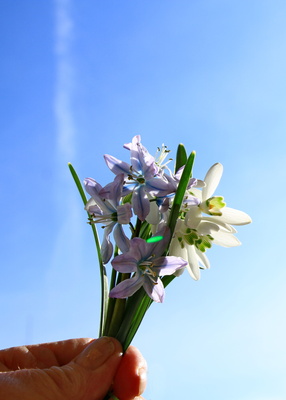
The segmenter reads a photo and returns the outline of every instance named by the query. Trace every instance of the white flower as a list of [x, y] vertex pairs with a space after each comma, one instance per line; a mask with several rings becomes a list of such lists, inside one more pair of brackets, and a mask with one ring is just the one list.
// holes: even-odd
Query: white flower
[[[210, 240], [211, 242], [211, 238], [206, 235], [200, 234], [194, 230], [187, 227], [183, 220], [179, 219], [177, 223], [175, 231], [175, 235], [171, 242], [169, 250], [169, 254], [175, 256], [180, 257], [187, 261], [186, 269], [187, 269], [193, 279], [198, 280], [200, 277], [200, 269], [210, 268], [210, 264], [208, 259], [204, 253], [200, 250], [198, 246], [205, 249], [205, 247], [211, 247]], [[177, 275], [183, 272], [181, 269]], [[206, 226], [202, 225], [202, 227], [207, 228]]]
[[206, 175], [204, 180], [205, 184], [201, 191], [196, 191], [195, 195], [199, 197], [201, 194], [201, 202], [200, 206], [201, 211], [207, 214], [220, 217], [215, 221], [235, 225], [243, 225], [251, 223], [251, 219], [249, 215], [242, 211], [226, 207], [223, 201], [223, 197], [212, 197], [220, 181], [223, 171], [223, 167], [221, 163], [216, 163], [209, 169]]
[[217, 163], [212, 166], [207, 173], [204, 180], [205, 184], [201, 191], [196, 189], [192, 189], [193, 194], [200, 199], [200, 204], [191, 206], [185, 215], [185, 220], [179, 219], [176, 226], [175, 233], [170, 246], [169, 254], [181, 257], [188, 262], [186, 267], [192, 277], [197, 281], [200, 277], [200, 269], [205, 269], [210, 267], [209, 261], [205, 254], [206, 249], [211, 247], [212, 243], [225, 247], [233, 247], [241, 244], [234, 234], [237, 230], [230, 225], [243, 225], [251, 222], [251, 218], [245, 213], [241, 211], [226, 207], [222, 197], [212, 197], [222, 176], [223, 168], [221, 164]]

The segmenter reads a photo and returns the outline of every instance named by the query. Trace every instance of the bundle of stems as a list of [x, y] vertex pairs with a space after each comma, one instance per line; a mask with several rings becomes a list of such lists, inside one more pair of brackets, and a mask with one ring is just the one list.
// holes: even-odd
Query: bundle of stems
[[[153, 301], [146, 293], [143, 287], [129, 297], [124, 299], [118, 298], [110, 298], [109, 293], [116, 285], [126, 279], [130, 278], [130, 274], [121, 273], [112, 268], [109, 280], [101, 255], [101, 246], [97, 230], [95, 223], [90, 223], [95, 242], [98, 260], [100, 274], [101, 294], [101, 308], [99, 328], [99, 337], [104, 336], [110, 336], [119, 340], [125, 352], [132, 341], [146, 313]], [[195, 158], [195, 152], [192, 152], [188, 157], [184, 146], [179, 143], [176, 156], [175, 172], [184, 166], [183, 172], [177, 189], [174, 197], [168, 220], [168, 226], [170, 230], [170, 239], [172, 238], [179, 215], [186, 190], [191, 177]], [[152, 240], [151, 225], [146, 221], [141, 221], [137, 218], [135, 226], [131, 226], [131, 238], [138, 237], [147, 241]], [[71, 173], [83, 202], [86, 206], [87, 200], [83, 187], [79, 178], [73, 166], [69, 163], [68, 165]], [[165, 288], [175, 277], [175, 275], [161, 277]], [[165, 250], [164, 255], [168, 255], [169, 241]], [[118, 248], [115, 246], [114, 256], [118, 255]], [[88, 219], [91, 220], [92, 216], [88, 213]]]

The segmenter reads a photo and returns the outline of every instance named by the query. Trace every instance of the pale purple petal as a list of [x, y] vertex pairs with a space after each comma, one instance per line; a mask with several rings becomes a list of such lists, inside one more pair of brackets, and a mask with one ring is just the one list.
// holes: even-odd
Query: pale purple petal
[[187, 264], [187, 263], [184, 259], [180, 257], [171, 256], [168, 256], [164, 257], [159, 257], [154, 260], [153, 261], [153, 265], [154, 265], [152, 269], [157, 272], [157, 274], [161, 276], [170, 275], [174, 274], [174, 272], [181, 268], [184, 268]]
[[161, 256], [166, 249], [167, 246], [170, 239], [170, 230], [168, 226], [164, 226], [163, 228], [156, 232], [154, 236], [162, 236], [162, 240], [152, 243], [146, 243], [145, 241], [144, 257], [145, 259], [149, 259], [151, 257], [155, 258]]
[[150, 206], [148, 197], [146, 192], [144, 186], [139, 186], [134, 190], [132, 198], [132, 204], [134, 212], [138, 217], [142, 222], [150, 212]]
[[124, 148], [128, 150], [131, 150], [132, 144], [133, 146], [135, 141], [140, 142], [141, 142], [141, 136], [139, 135], [135, 135], [137, 136], [134, 136], [131, 143], [124, 144], [123, 147]]
[[121, 251], [122, 253], [126, 253], [129, 250], [130, 246], [130, 241], [127, 236], [126, 236], [122, 227], [120, 224], [116, 224], [115, 228], [113, 233], [116, 244]]
[[164, 299], [165, 292], [163, 284], [159, 277], [156, 282], [157, 283], [152, 282], [150, 279], [145, 276], [143, 286], [145, 290], [148, 295], [153, 301], [162, 303]]
[[131, 163], [132, 167], [135, 171], [143, 173], [145, 179], [147, 180], [152, 177], [158, 173], [158, 167], [156, 166], [154, 157], [150, 155], [147, 149], [140, 143], [141, 138], [139, 134], [132, 139], [132, 143], [130, 147], [131, 155]]
[[118, 174], [114, 179], [114, 181], [108, 184], [103, 188], [101, 189], [99, 193], [101, 197], [106, 198], [104, 199], [112, 200], [115, 206], [118, 205], [120, 200], [122, 196], [122, 192], [124, 179], [124, 174], [122, 173], [123, 174]]
[[141, 169], [146, 180], [148, 180], [158, 173], [159, 170], [156, 164], [155, 165], [155, 160], [153, 156], [151, 156], [145, 147], [141, 145], [138, 150], [138, 154], [140, 163], [141, 165]]
[[138, 262], [144, 259], [145, 259], [146, 248], [147, 244], [146, 241], [141, 238], [135, 237], [130, 242], [130, 248], [128, 252], [128, 255], [133, 258], [137, 260]]
[[123, 173], [126, 175], [130, 174], [130, 165], [110, 155], [105, 154], [104, 157], [105, 161], [107, 165], [113, 173], [117, 175]]
[[138, 150], [140, 146], [141, 139], [140, 135], [137, 135], [133, 137], [132, 142], [130, 145], [130, 157], [132, 168], [134, 171], [138, 172], [142, 172], [142, 167], [140, 163], [138, 152]]
[[153, 196], [157, 196], [162, 197], [166, 196], [171, 193], [174, 192], [175, 189], [172, 184], [165, 179], [161, 177], [153, 177], [146, 182], [146, 187], [149, 193]]
[[133, 192], [133, 191], [138, 185], [139, 184], [135, 182], [131, 183], [128, 183], [128, 179], [123, 187], [122, 193], [122, 197], [124, 197], [132, 192]]
[[129, 224], [130, 220], [132, 216], [132, 207], [130, 203], [125, 203], [127, 204], [119, 205], [117, 208], [117, 219], [119, 224]]
[[100, 191], [102, 190], [102, 186], [93, 179], [91, 178], [87, 178], [85, 179], [84, 180], [84, 186], [87, 193], [94, 199], [97, 204], [103, 211], [103, 213], [109, 213], [115, 211], [113, 207], [107, 202], [104, 202], [100, 195]]
[[145, 259], [146, 259], [146, 255], [148, 247], [148, 245], [146, 241], [141, 238], [135, 237], [130, 242], [130, 247], [129, 254], [132, 254], [137, 260], [139, 262]]
[[123, 273], [127, 273], [136, 272], [137, 270], [137, 259], [131, 256], [129, 252], [118, 255], [111, 262], [112, 266], [115, 270]]
[[84, 208], [89, 214], [95, 214], [97, 216], [101, 216], [103, 215], [103, 211], [102, 210], [97, 204], [93, 198], [91, 197], [86, 204]]
[[102, 260], [104, 264], [108, 263], [112, 256], [113, 250], [113, 246], [110, 240], [109, 236], [113, 228], [114, 224], [114, 223], [109, 224], [104, 230], [104, 235], [101, 247], [101, 252]]
[[114, 298], [126, 298], [131, 296], [138, 290], [142, 287], [144, 281], [144, 277], [143, 276], [139, 274], [135, 274], [135, 276], [129, 279], [127, 279], [121, 282], [110, 291], [109, 296], [109, 297]]
[[102, 186], [92, 178], [85, 178], [84, 180], [84, 184], [86, 192], [92, 197], [98, 197], [99, 195], [99, 193], [102, 188]]
[[153, 250], [152, 251], [157, 257], [162, 255], [165, 250], [166, 250], [166, 246], [167, 246], [170, 240], [170, 229], [168, 226], [164, 225], [160, 227], [160, 228], [155, 234], [154, 236], [161, 236], [164, 238], [160, 241], [156, 242]]
[[183, 201], [183, 205], [187, 205], [187, 207], [193, 206], [197, 206], [201, 203], [200, 199], [195, 196], [188, 194], [186, 198]]

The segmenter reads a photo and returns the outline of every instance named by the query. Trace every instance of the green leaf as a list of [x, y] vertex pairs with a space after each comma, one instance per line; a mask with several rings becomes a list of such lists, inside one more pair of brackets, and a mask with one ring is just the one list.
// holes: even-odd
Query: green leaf
[[[103, 330], [106, 317], [108, 300], [109, 295], [108, 288], [108, 280], [105, 267], [102, 261], [101, 253], [100, 248], [100, 243], [97, 231], [95, 224], [90, 224], [92, 229], [96, 247], [99, 264], [100, 271], [101, 289], [101, 314], [100, 321], [99, 336], [103, 336]], [[71, 163], [67, 163], [78, 190], [83, 201], [84, 205], [86, 205], [87, 201], [84, 190], [82, 186], [81, 182], [74, 168]], [[90, 220], [92, 216], [88, 213], [87, 213]]]
[[[170, 237], [172, 238], [175, 228], [177, 220], [178, 219], [181, 207], [184, 197], [189, 181], [192, 176], [192, 171], [196, 154], [194, 150], [190, 155], [187, 161], [184, 169], [177, 189], [172, 208], [170, 214], [168, 223], [171, 233]], [[172, 275], [170, 276], [164, 276], [162, 279], [165, 288], [176, 276]]]
[[69, 167], [71, 173], [76, 185], [81, 197], [83, 201], [84, 205], [86, 205], [87, 201], [87, 199], [81, 183], [79, 178], [74, 168], [71, 163], [68, 163], [68, 167]]
[[177, 150], [176, 158], [175, 173], [183, 166], [187, 163], [187, 154], [185, 148], [183, 144], [179, 144]]
[[180, 211], [181, 207], [184, 197], [189, 181], [192, 176], [192, 171], [196, 153], [193, 151], [188, 158], [183, 171], [177, 190], [174, 199], [172, 207], [169, 218], [168, 225], [171, 231], [171, 237], [172, 237]]

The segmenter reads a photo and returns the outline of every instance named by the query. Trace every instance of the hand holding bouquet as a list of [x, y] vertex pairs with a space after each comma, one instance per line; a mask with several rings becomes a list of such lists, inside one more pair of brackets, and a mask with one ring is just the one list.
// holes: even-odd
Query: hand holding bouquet
[[[129, 346], [147, 310], [153, 302], [163, 303], [166, 286], [186, 269], [194, 280], [199, 280], [201, 269], [208, 269], [210, 264], [205, 252], [215, 244], [227, 247], [238, 246], [240, 242], [235, 235], [236, 231], [232, 225], [242, 225], [250, 223], [251, 219], [246, 213], [227, 207], [223, 197], [213, 195], [222, 176], [223, 168], [219, 162], [211, 167], [202, 181], [191, 176], [196, 153], [192, 152], [188, 158], [184, 145], [178, 145], [174, 170], [168, 166], [170, 160], [164, 163], [169, 151], [165, 145], [157, 149], [157, 155], [152, 156], [141, 142], [141, 137], [137, 134], [130, 143], [123, 146], [130, 152], [130, 163], [118, 159], [110, 155], [104, 155], [105, 162], [115, 176], [112, 182], [103, 187], [95, 179], [89, 178], [84, 179], [84, 188], [91, 198], [87, 200], [79, 178], [70, 163], [69, 166], [84, 203], [93, 232], [97, 248], [102, 288], [101, 317], [99, 335], [113, 336], [121, 342], [124, 350]], [[103, 239], [101, 244], [96, 229], [96, 223], [104, 227]]]

